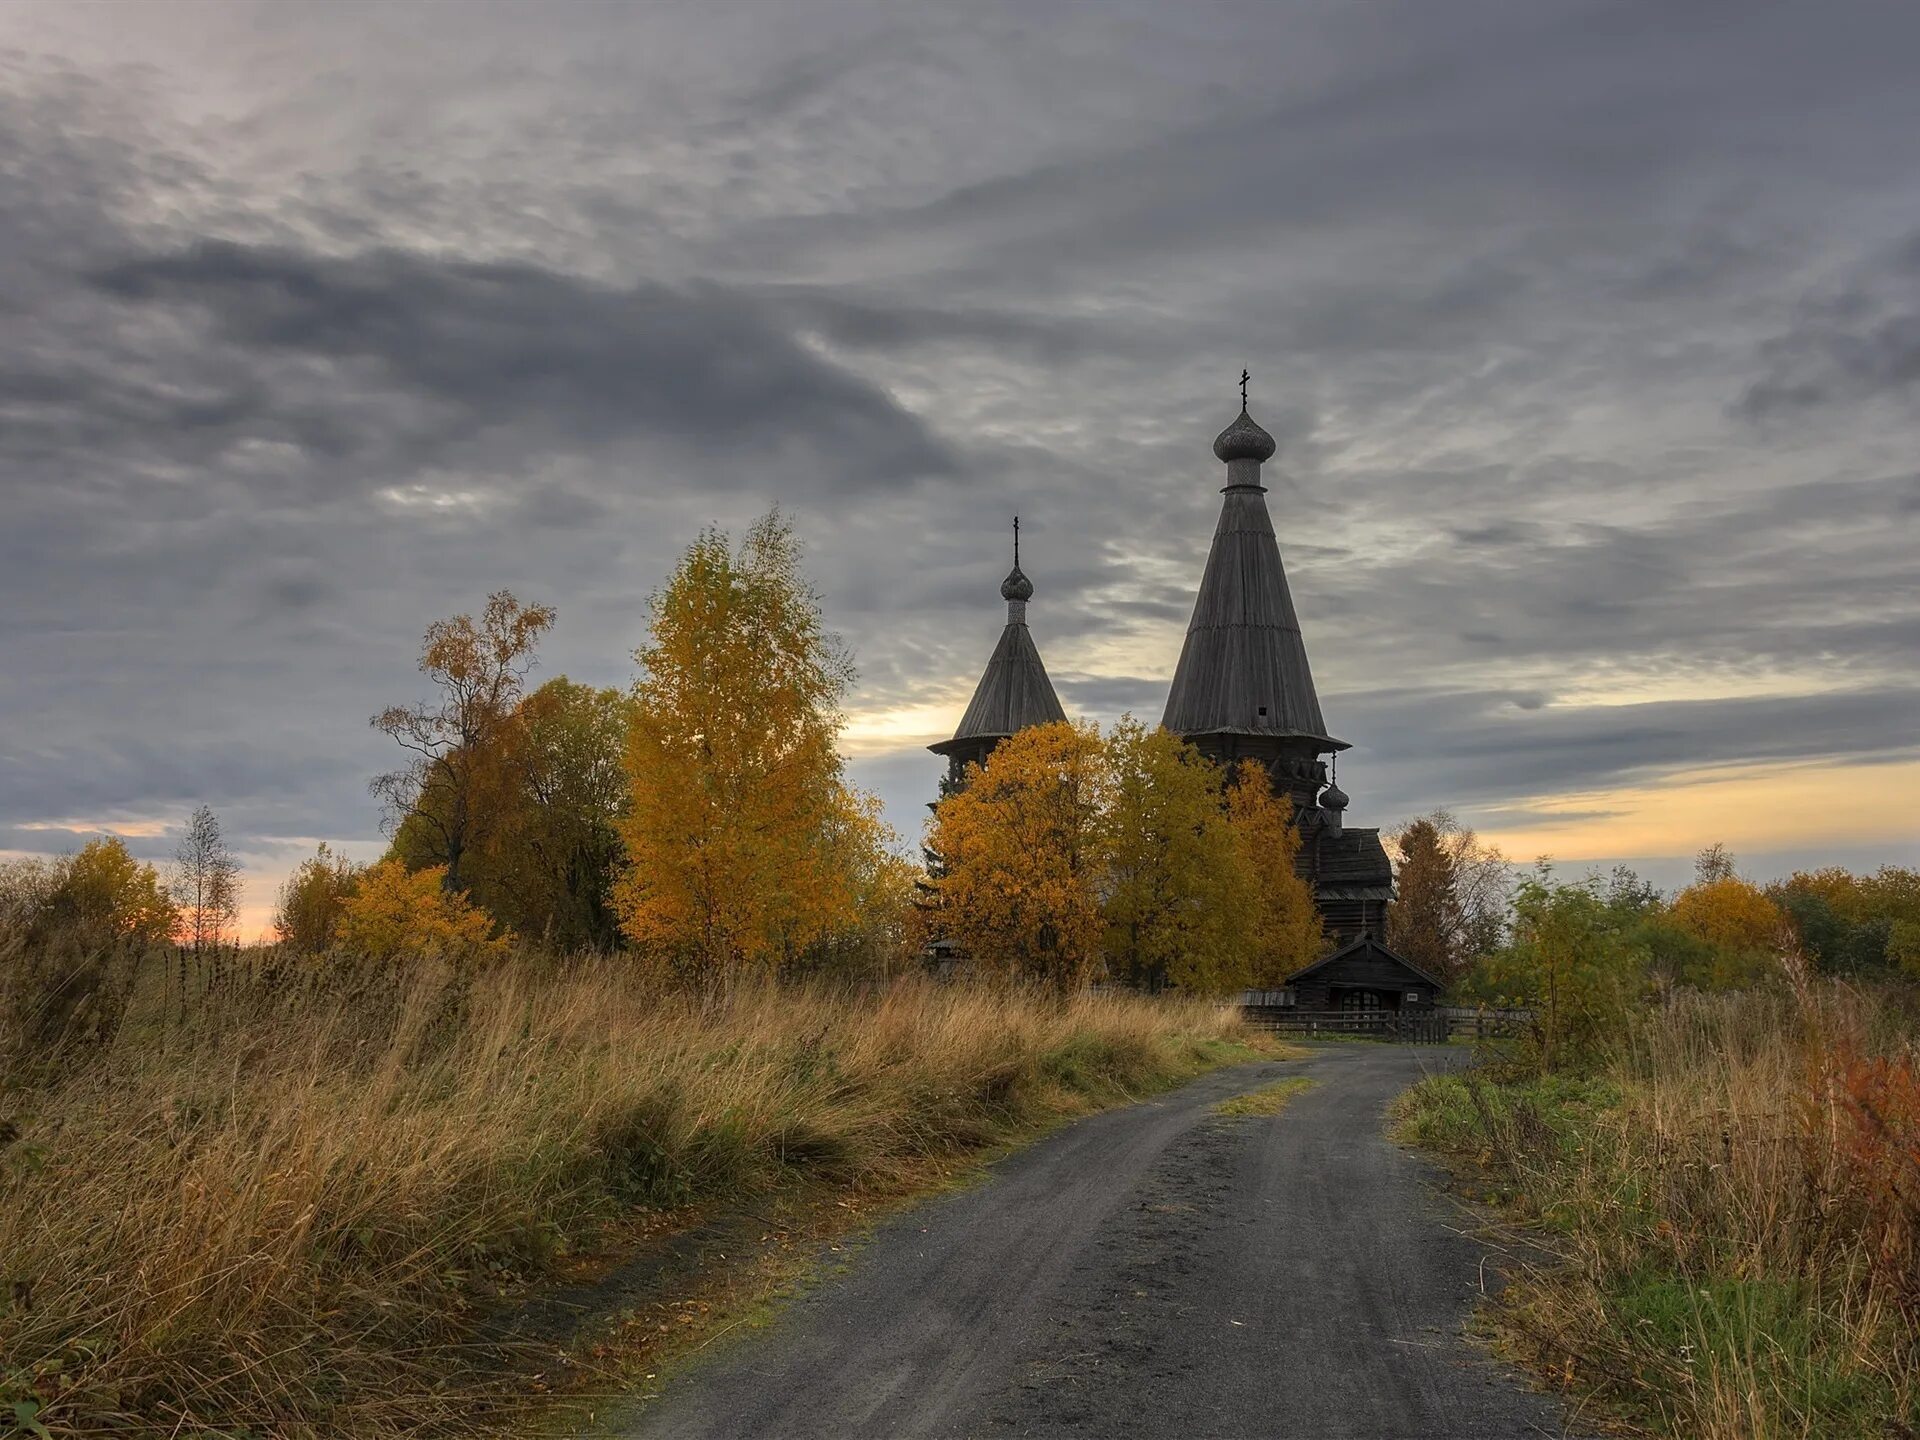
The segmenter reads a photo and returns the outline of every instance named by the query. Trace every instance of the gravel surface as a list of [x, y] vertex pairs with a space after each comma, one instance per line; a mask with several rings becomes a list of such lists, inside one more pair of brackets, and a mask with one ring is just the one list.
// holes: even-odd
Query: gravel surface
[[[637, 1437], [1242, 1437], [1502, 1440], [1564, 1434], [1558, 1402], [1531, 1391], [1461, 1336], [1479, 1288], [1486, 1250], [1457, 1206], [1434, 1188], [1436, 1171], [1383, 1137], [1384, 1105], [1426, 1071], [1456, 1062], [1445, 1049], [1350, 1044], [1322, 1047], [1308, 1061], [1246, 1065], [1215, 1073], [1157, 1100], [1087, 1118], [994, 1166], [988, 1183], [919, 1206], [881, 1225], [847, 1270], [787, 1307], [775, 1322], [676, 1376], [663, 1395], [618, 1417], [614, 1434]], [[1295, 1073], [1320, 1081], [1272, 1117], [1225, 1119], [1211, 1113], [1215, 1102]]]

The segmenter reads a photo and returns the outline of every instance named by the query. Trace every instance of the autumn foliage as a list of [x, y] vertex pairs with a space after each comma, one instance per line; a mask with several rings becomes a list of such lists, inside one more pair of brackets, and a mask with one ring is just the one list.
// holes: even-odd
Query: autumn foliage
[[1702, 880], [1680, 891], [1670, 904], [1667, 919], [1677, 931], [1697, 942], [1705, 950], [1704, 962], [1689, 979], [1713, 989], [1748, 983], [1764, 974], [1789, 941], [1785, 917], [1768, 895], [1732, 873]]
[[435, 866], [410, 871], [401, 860], [390, 859], [372, 867], [358, 877], [352, 892], [343, 902], [337, 925], [337, 943], [345, 953], [378, 962], [427, 957], [464, 964], [504, 953], [505, 939], [496, 934], [495, 920], [459, 893], [446, 889], [444, 869]]
[[281, 943], [296, 952], [315, 955], [326, 953], [336, 943], [345, 902], [355, 894], [363, 869], [321, 842], [315, 855], [297, 865], [280, 887], [274, 927]]
[[434, 687], [429, 700], [387, 708], [372, 718], [372, 725], [396, 741], [406, 753], [405, 765], [372, 781], [372, 792], [386, 804], [392, 824], [412, 826], [414, 848], [442, 869], [449, 889], [462, 890], [468, 853], [484, 841], [505, 810], [503, 795], [511, 785], [501, 733], [513, 725], [517, 703], [539, 639], [554, 624], [555, 612], [547, 605], [524, 605], [504, 589], [490, 596], [479, 622], [464, 614], [431, 623], [424, 638], [418, 667]]
[[0, 861], [0, 1098], [4, 1098], [7, 1066], [57, 1052], [75, 1043], [108, 1041], [120, 1026], [139, 964], [173, 935], [179, 915], [155, 866], [138, 860], [118, 837], [99, 837], [69, 856]]
[[1102, 826], [1104, 952], [1111, 972], [1133, 984], [1170, 983], [1205, 993], [1245, 982], [1252, 939], [1257, 930], [1253, 869], [1242, 852], [1223, 799], [1225, 772], [1208, 763], [1177, 736], [1127, 717], [1117, 724], [1105, 742], [1110, 781]]
[[940, 802], [929, 843], [944, 859], [944, 872], [934, 882], [939, 928], [982, 970], [994, 974], [1040, 978], [1067, 987], [1092, 976], [1099, 959], [1101, 878], [1099, 825], [1110, 779], [1097, 732], [1090, 725], [1063, 723], [1029, 728], [1001, 743], [964, 789]]
[[1070, 986], [1097, 976], [1152, 988], [1170, 984], [1202, 993], [1221, 993], [1253, 983], [1277, 983], [1316, 957], [1324, 943], [1310, 889], [1293, 871], [1299, 840], [1289, 808], [1257, 765], [1229, 777], [1177, 737], [1126, 718], [1104, 740], [1090, 724], [1034, 726], [1000, 743], [982, 766], [970, 768], [965, 787], [940, 802], [930, 827], [929, 847], [943, 862], [930, 884], [929, 926], [989, 973], [1043, 977]]
[[1263, 769], [1255, 762], [1243, 760], [1225, 789], [1226, 819], [1235, 844], [1236, 858], [1248, 874], [1251, 892], [1245, 930], [1247, 983], [1262, 989], [1276, 988], [1324, 952], [1327, 942], [1311, 886], [1299, 877], [1294, 866], [1302, 841], [1288, 801], [1274, 791]]
[[701, 535], [651, 602], [651, 636], [636, 654], [642, 674], [635, 688], [624, 756], [630, 803], [617, 825], [629, 862], [614, 886], [613, 901], [624, 934], [634, 945], [667, 958], [682, 974], [712, 978], [747, 967], [764, 970], [800, 964], [812, 949], [860, 926], [859, 902], [874, 895], [887, 835], [873, 807], [850, 790], [836, 746], [841, 720], [839, 703], [853, 671], [823, 624], [817, 598], [801, 574], [799, 548], [789, 523], [776, 513], [757, 521], [737, 548], [718, 530]]
[[1390, 947], [1420, 968], [1450, 984], [1462, 975], [1474, 961], [1493, 952], [1502, 941], [1509, 914], [1509, 878], [1505, 858], [1445, 809], [1407, 821], [1387, 836], [1395, 854], [1395, 897], [1388, 907], [1385, 939]]

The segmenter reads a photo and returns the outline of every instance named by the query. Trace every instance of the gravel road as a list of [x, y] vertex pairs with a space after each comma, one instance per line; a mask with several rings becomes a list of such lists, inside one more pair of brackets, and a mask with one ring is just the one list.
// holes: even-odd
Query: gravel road
[[[1461, 1211], [1433, 1188], [1434, 1170], [1383, 1138], [1383, 1106], [1425, 1071], [1454, 1062], [1447, 1050], [1351, 1044], [1322, 1047], [1306, 1062], [1252, 1064], [1214, 1073], [1157, 1100], [1087, 1118], [998, 1164], [987, 1183], [915, 1208], [881, 1225], [848, 1268], [787, 1308], [774, 1323], [677, 1376], [663, 1395], [619, 1417], [614, 1434], [658, 1440], [704, 1437], [1231, 1437], [1503, 1440], [1564, 1434], [1557, 1402], [1528, 1390], [1460, 1335], [1478, 1288], [1485, 1247], [1466, 1234]], [[1221, 1098], [1302, 1072], [1320, 1081], [1275, 1117], [1222, 1119], [1210, 1109]]]

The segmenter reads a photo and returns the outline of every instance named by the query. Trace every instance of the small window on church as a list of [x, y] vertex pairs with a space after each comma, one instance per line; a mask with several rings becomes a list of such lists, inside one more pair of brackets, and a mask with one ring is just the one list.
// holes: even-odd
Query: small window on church
[[1260, 717], [1266, 717], [1268, 714], [1268, 707], [1264, 706], [1259, 706], [1257, 712]]
[[1417, 990], [1411, 990], [1406, 992], [1405, 998], [1407, 1003], [1419, 1003], [1422, 994]]

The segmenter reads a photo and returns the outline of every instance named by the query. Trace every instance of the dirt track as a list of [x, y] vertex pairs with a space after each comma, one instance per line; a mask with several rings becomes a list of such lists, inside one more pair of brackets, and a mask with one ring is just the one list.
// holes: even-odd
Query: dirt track
[[[1152, 1102], [1088, 1118], [997, 1165], [988, 1184], [923, 1205], [882, 1225], [847, 1270], [792, 1305], [772, 1324], [677, 1377], [663, 1396], [621, 1417], [615, 1433], [650, 1440], [761, 1436], [1326, 1437], [1493, 1440], [1563, 1434], [1556, 1402], [1527, 1390], [1460, 1336], [1478, 1288], [1484, 1247], [1464, 1234], [1460, 1211], [1432, 1188], [1433, 1170], [1383, 1138], [1382, 1107], [1426, 1069], [1452, 1062], [1448, 1051], [1345, 1044], [1323, 1048], [1305, 1063], [1248, 1065], [1217, 1073]], [[1224, 1120], [1210, 1112], [1220, 1098], [1301, 1072], [1321, 1081], [1276, 1117]]]

